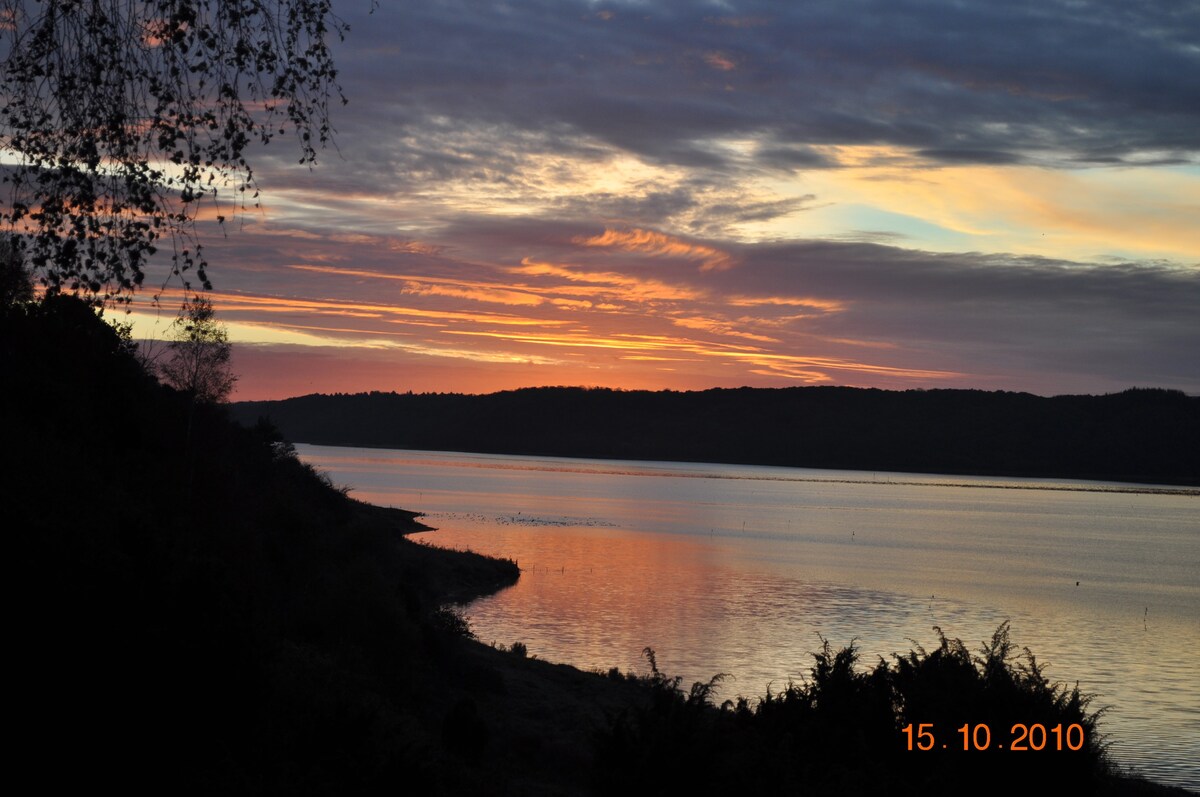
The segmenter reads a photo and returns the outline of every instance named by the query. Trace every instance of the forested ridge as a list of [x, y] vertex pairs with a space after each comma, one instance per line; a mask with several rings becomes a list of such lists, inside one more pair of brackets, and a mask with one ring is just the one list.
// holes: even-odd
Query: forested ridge
[[859, 470], [1075, 478], [1174, 484], [1200, 484], [1200, 398], [1165, 389], [1131, 389], [1117, 394], [1041, 397], [1026, 393], [949, 390], [891, 391], [843, 387], [747, 388], [681, 392], [544, 387], [481, 395], [389, 393], [311, 395], [278, 401], [233, 404], [234, 416], [247, 424], [267, 416], [292, 440], [317, 444], [630, 459], [697, 461]]

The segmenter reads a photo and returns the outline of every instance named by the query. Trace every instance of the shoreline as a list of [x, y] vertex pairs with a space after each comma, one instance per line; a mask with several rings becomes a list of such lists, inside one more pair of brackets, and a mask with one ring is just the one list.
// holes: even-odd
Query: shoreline
[[[512, 452], [410, 448], [397, 448], [379, 445], [353, 445], [300, 441], [298, 445], [349, 450], [360, 449], [433, 455], [442, 454], [472, 457], [485, 456], [506, 459], [528, 457], [534, 460], [574, 461], [590, 463], [629, 463], [646, 467], [654, 465], [709, 466], [715, 469], [744, 467], [781, 469], [805, 472], [856, 473], [864, 474], [863, 478], [809, 476], [727, 475], [721, 473], [656, 471], [654, 475], [667, 478], [727, 479], [829, 484], [859, 484], [895, 486], [948, 487], [963, 489], [985, 489], [1127, 494], [1168, 495], [1200, 497], [1200, 488], [1182, 481], [1174, 484], [1092, 479], [1080, 477], [929, 471], [887, 471], [847, 468], [817, 468], [744, 462], [724, 462], [648, 459], [626, 459]], [[993, 480], [994, 484], [984, 481], [941, 482], [917, 481], [915, 477], [943, 477], [948, 479]], [[561, 472], [569, 469], [541, 467], [531, 464], [526, 470]], [[1006, 479], [1023, 480], [1031, 483], [1004, 483]], [[596, 469], [580, 469], [581, 473], [596, 473]], [[1077, 482], [1077, 484], [1054, 484], [1057, 482]], [[1051, 482], [1045, 485], [1033, 482]]]
[[[1113, 395], [1044, 397], [984, 390], [889, 391], [831, 386], [811, 387], [714, 389], [681, 393], [557, 387], [529, 388], [479, 395], [383, 393], [303, 396], [280, 400], [232, 403], [231, 414], [247, 425], [266, 415], [290, 439], [331, 445], [648, 461], [698, 462], [886, 472], [1096, 480], [1132, 484], [1200, 486], [1196, 441], [1200, 441], [1200, 399], [1169, 390], [1133, 388]], [[1126, 430], [1115, 438], [1110, 430]]]
[[[547, 793], [593, 793], [590, 777], [580, 778], [580, 773], [591, 772], [595, 764], [590, 748], [597, 734], [621, 712], [645, 702], [647, 676], [619, 675], [583, 670], [568, 663], [551, 663], [516, 652], [518, 640], [488, 642], [464, 637], [456, 648], [465, 661], [490, 673], [494, 680], [483, 696], [472, 694], [480, 719], [495, 729], [491, 737], [506, 739], [503, 758], [518, 754], [508, 746], [509, 742], [524, 750], [553, 748], [556, 759], [569, 765], [546, 772], [524, 772], [515, 782], [523, 789], [548, 787]], [[495, 583], [490, 590], [478, 579], [467, 584], [452, 583], [464, 572], [471, 573], [474, 567], [488, 567], [484, 562], [511, 563], [467, 551], [440, 547], [435, 541], [416, 543], [407, 536], [430, 530], [426, 527], [405, 531], [405, 540], [420, 550], [426, 564], [440, 563], [438, 578], [450, 578], [438, 593], [442, 599], [465, 608], [473, 600], [508, 587], [511, 583]], [[1156, 795], [1181, 797], [1198, 793], [1184, 788], [1155, 782], [1126, 772], [1113, 763], [1114, 771], [1101, 793], [1119, 795]], [[559, 791], [564, 776], [572, 783], [568, 791]], [[716, 706], [705, 706], [705, 711], [719, 712]], [[474, 566], [455, 564], [469, 559]]]

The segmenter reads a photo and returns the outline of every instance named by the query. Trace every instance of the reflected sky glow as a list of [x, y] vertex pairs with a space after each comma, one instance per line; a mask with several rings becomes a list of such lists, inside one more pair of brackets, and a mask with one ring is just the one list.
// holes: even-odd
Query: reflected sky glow
[[821, 637], [840, 647], [855, 639], [865, 663], [911, 648], [912, 641], [936, 646], [935, 624], [976, 650], [1004, 619], [1011, 622], [1013, 642], [1032, 649], [1051, 676], [1101, 694], [1118, 759], [1164, 781], [1200, 786], [1199, 679], [1192, 651], [1200, 648], [1200, 536], [1197, 491], [1084, 482], [819, 471], [769, 467], [625, 462], [300, 446], [301, 455], [370, 502], [422, 509], [437, 530], [419, 539], [516, 559], [523, 570], [518, 584], [468, 607], [475, 628], [485, 642], [522, 642], [537, 656], [588, 668], [645, 671], [642, 648], [653, 647], [663, 670], [692, 682], [724, 671], [734, 676], [720, 696], [755, 696], [806, 676]]

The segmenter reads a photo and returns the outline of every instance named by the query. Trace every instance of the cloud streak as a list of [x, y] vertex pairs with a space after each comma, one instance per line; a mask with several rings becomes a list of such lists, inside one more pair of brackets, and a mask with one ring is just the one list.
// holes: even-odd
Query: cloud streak
[[[898, 388], [942, 386], [1016, 388], [1039, 392], [1106, 391], [1138, 384], [1200, 389], [1200, 327], [1194, 321], [1194, 308], [1200, 305], [1200, 271], [1168, 263], [1091, 263], [1034, 257], [935, 253], [869, 243], [806, 241], [725, 244], [690, 238], [683, 257], [593, 244], [606, 230], [564, 231], [547, 238], [538, 219], [517, 219], [472, 233], [468, 223], [444, 232], [455, 247], [427, 247], [438, 254], [399, 251], [385, 236], [352, 241], [305, 239], [316, 251], [333, 246], [358, 267], [291, 265], [286, 296], [247, 289], [225, 291], [213, 297], [224, 318], [275, 330], [269, 340], [285, 343], [288, 329], [303, 333], [295, 342], [312, 346], [312, 336], [325, 336], [346, 350], [386, 347], [452, 363], [473, 358], [484, 363], [522, 363], [530, 384], [559, 384], [568, 372], [587, 384], [645, 387], [763, 384], [856, 384]], [[736, 258], [736, 268], [704, 270], [699, 265], [709, 250]], [[409, 374], [398, 372], [394, 384], [403, 390]], [[330, 297], [357, 292], [372, 299]], [[489, 260], [475, 256], [483, 248], [493, 252]]]
[[532, 384], [585, 384], [661, 388], [832, 383], [897, 387], [949, 386], [1095, 392], [1154, 384], [1200, 392], [1200, 245], [1194, 221], [1200, 214], [1200, 7], [1168, 2], [877, 0], [789, 3], [761, 0], [621, 2], [432, 0], [421, 4], [382, 4], [370, 18], [348, 7], [353, 32], [337, 54], [349, 105], [337, 116], [339, 149], [314, 171], [289, 164], [286, 152], [272, 144], [257, 171], [268, 201], [264, 212], [241, 216], [240, 230], [209, 244], [223, 314], [262, 333], [248, 359], [265, 367], [261, 391], [306, 384], [277, 370], [297, 367], [306, 350], [337, 349], [345, 358], [316, 389], [494, 389]]

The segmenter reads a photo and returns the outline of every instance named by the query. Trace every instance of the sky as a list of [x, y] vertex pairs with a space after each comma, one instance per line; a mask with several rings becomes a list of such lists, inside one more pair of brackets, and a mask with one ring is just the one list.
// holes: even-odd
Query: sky
[[[334, 52], [348, 105], [334, 109], [336, 144], [312, 167], [299, 165], [295, 143], [280, 138], [253, 155], [263, 206], [237, 213], [223, 234], [203, 223], [216, 310], [231, 330], [239, 379], [235, 400], [374, 390], [479, 393], [541, 384], [684, 390], [740, 386], [854, 385], [898, 389], [949, 387], [1015, 390], [1044, 394], [1113, 392], [1140, 385], [1200, 391], [1200, 3], [1054, 0], [840, 0], [836, 2], [581, 2], [577, 0], [435, 2], [340, 0], [334, 5], [352, 29]], [[137, 335], [162, 335], [176, 308], [168, 291], [156, 311], [146, 291], [134, 306]]]

